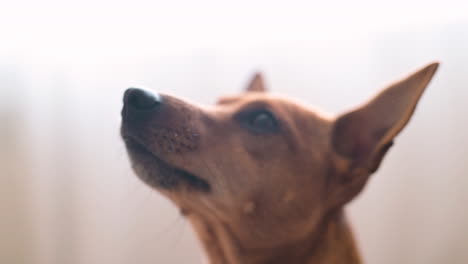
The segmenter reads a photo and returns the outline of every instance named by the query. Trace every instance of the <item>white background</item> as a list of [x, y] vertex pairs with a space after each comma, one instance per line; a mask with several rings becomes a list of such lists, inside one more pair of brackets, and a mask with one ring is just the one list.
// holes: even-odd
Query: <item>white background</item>
[[290, 96], [332, 112], [338, 113], [360, 103], [386, 84], [433, 60], [442, 61], [441, 68], [425, 94], [410, 124], [397, 139], [383, 165], [360, 197], [349, 206], [349, 211], [360, 246], [367, 263], [389, 264], [394, 263], [468, 263], [468, 151], [468, 120], [468, 1], [366, 1], [164, 1], [140, 2], [112, 1], [82, 1], [75, 3], [60, 1], [19, 1], [2, 3], [0, 13], [0, 263], [63, 264], [202, 263], [202, 255], [189, 225], [168, 201], [139, 182], [130, 170], [124, 149], [118, 135], [122, 91], [129, 86], [141, 85], [186, 98], [198, 103], [210, 104], [220, 95], [239, 92], [252, 72], [259, 69], [264, 71], [272, 91]]

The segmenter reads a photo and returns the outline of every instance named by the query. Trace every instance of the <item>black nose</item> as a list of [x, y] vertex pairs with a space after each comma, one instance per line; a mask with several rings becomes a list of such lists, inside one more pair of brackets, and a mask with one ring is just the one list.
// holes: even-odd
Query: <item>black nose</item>
[[142, 89], [134, 88], [128, 88], [124, 94], [124, 102], [125, 106], [131, 111], [151, 111], [156, 109], [161, 103], [161, 98], [159, 94], [148, 91]]

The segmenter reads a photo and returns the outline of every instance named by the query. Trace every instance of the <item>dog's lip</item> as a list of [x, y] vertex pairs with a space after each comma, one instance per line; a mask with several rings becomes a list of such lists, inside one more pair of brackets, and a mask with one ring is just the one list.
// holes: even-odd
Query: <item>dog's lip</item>
[[135, 152], [139, 155], [144, 155], [153, 159], [156, 163], [169, 168], [173, 171], [174, 177], [178, 177], [189, 185], [189, 187], [193, 187], [204, 192], [209, 192], [211, 188], [210, 184], [206, 180], [183, 169], [173, 165], [169, 163], [144, 146], [138, 139], [132, 136], [122, 132], [122, 137], [128, 150]]

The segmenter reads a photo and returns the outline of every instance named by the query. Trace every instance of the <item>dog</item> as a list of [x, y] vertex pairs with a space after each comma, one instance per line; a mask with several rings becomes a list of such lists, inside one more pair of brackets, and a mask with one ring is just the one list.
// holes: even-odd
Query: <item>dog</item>
[[202, 244], [210, 263], [219, 264], [299, 263], [312, 264], [361, 264], [361, 258], [345, 214], [344, 206], [361, 192], [369, 178], [378, 168], [397, 135], [409, 121], [423, 92], [437, 70], [439, 63], [435, 62], [388, 86], [367, 102], [352, 110], [336, 116], [327, 115], [295, 102], [268, 93], [261, 74], [255, 74], [244, 92], [239, 95], [222, 97], [214, 106], [200, 107], [171, 96], [131, 87], [124, 92], [121, 132], [134, 172], [146, 183], [171, 200], [192, 225]]

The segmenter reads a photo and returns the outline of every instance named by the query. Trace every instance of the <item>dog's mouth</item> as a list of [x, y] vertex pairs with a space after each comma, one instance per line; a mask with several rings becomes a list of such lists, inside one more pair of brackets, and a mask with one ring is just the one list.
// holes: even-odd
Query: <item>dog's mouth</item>
[[122, 137], [125, 143], [131, 162], [133, 169], [140, 179], [149, 185], [156, 188], [161, 188], [167, 190], [179, 190], [183, 188], [194, 191], [207, 192], [211, 190], [210, 184], [205, 180], [185, 170], [172, 165], [156, 155], [136, 139], [128, 135], [122, 133]]

